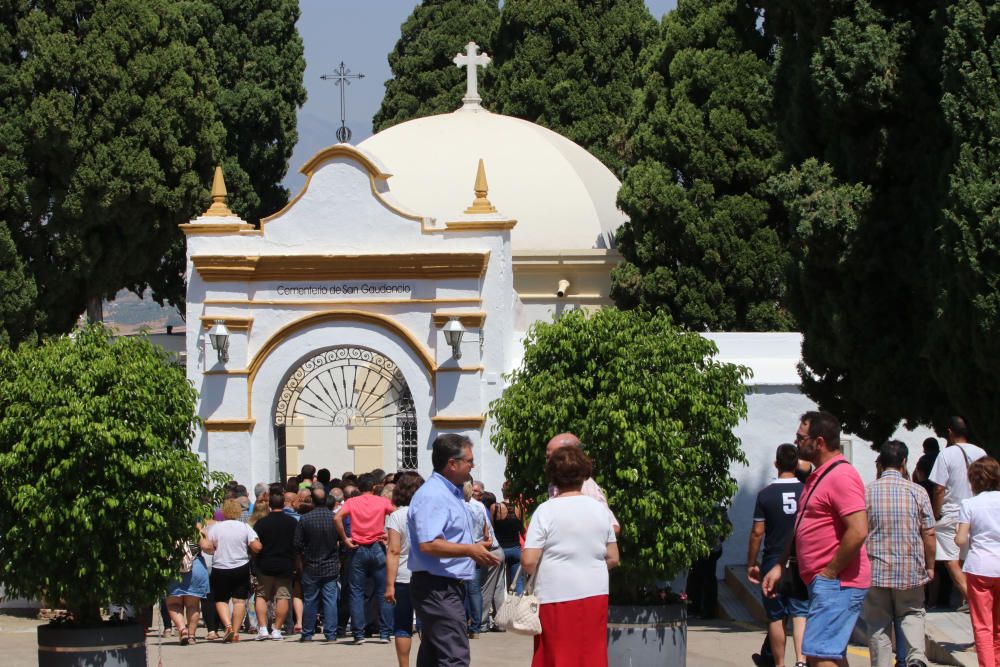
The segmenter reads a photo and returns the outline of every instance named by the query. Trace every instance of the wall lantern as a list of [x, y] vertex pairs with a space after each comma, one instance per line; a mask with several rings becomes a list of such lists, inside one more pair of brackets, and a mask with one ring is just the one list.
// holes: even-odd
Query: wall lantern
[[217, 351], [219, 363], [224, 363], [228, 362], [229, 331], [225, 325], [223, 320], [216, 320], [214, 325], [209, 332], [209, 336], [212, 347]]
[[444, 325], [443, 330], [446, 342], [452, 347], [453, 356], [456, 360], [461, 358], [461, 354], [460, 345], [465, 332], [465, 328], [458, 317], [451, 317], [448, 322]]

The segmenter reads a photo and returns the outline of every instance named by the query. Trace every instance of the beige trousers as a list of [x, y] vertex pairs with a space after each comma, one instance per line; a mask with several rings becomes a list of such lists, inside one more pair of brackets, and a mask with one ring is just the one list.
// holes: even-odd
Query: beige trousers
[[894, 623], [897, 619], [900, 623], [902, 637], [896, 636], [896, 642], [903, 641], [906, 647], [906, 665], [912, 664], [916, 659], [928, 663], [925, 651], [925, 629], [924, 586], [920, 586], [910, 589], [898, 589], [871, 587], [865, 599], [862, 615], [866, 622], [870, 633], [869, 644], [872, 667], [892, 667], [895, 663], [895, 656], [891, 639]]

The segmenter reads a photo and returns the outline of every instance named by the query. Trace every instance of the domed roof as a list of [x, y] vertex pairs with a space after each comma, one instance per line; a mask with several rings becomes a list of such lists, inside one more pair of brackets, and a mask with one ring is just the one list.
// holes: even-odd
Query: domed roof
[[502, 215], [518, 221], [511, 233], [513, 251], [612, 248], [614, 231], [627, 219], [615, 204], [620, 183], [613, 173], [585, 149], [555, 132], [525, 120], [490, 112], [476, 105], [468, 105], [455, 112], [419, 118], [389, 128], [361, 142], [357, 147], [375, 156], [392, 176], [387, 182], [393, 198], [408, 209], [444, 221], [457, 219], [471, 202], [478, 161], [483, 158], [489, 186], [489, 199]]

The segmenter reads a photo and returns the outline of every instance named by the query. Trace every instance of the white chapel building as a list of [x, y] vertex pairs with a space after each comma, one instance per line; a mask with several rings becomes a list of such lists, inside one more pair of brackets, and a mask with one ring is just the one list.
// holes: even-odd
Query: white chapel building
[[[483, 109], [476, 88], [476, 66], [484, 57], [455, 59], [467, 63], [469, 84], [462, 106], [456, 112], [415, 119], [385, 130], [354, 146], [343, 143], [322, 150], [301, 168], [307, 183], [285, 208], [253, 227], [228, 211], [221, 172], [217, 172], [211, 208], [182, 228], [187, 237], [186, 374], [199, 394], [200, 429], [195, 446], [210, 468], [226, 470], [247, 486], [297, 473], [303, 463], [329, 468], [334, 478], [346, 471], [414, 469], [430, 474], [430, 444], [440, 432], [460, 432], [475, 443], [476, 477], [498, 495], [504, 476], [504, 458], [490, 445], [487, 406], [504, 391], [504, 374], [520, 365], [523, 335], [534, 321], [553, 319], [565, 310], [609, 306], [610, 271], [622, 259], [613, 246], [614, 231], [627, 219], [615, 205], [620, 182], [610, 170], [579, 145], [539, 125]], [[773, 476], [774, 448], [793, 439], [800, 414], [816, 406], [800, 392], [797, 371], [802, 339], [798, 333], [707, 333], [718, 345], [721, 360], [748, 365], [754, 372], [748, 417], [737, 430], [750, 464], [731, 470], [741, 485], [731, 513], [736, 530], [728, 542], [723, 563], [744, 558], [754, 498]], [[867, 482], [874, 478], [874, 456], [867, 443], [854, 440], [846, 451]], [[900, 434], [913, 449], [930, 433]], [[225, 351], [214, 348], [212, 334], [224, 333]]]

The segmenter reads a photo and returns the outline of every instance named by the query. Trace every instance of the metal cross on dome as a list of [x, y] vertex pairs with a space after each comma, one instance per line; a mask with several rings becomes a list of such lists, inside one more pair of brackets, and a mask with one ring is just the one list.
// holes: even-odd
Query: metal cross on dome
[[465, 46], [465, 53], [456, 54], [453, 60], [457, 67], [467, 67], [467, 89], [466, 94], [463, 98], [463, 108], [478, 108], [482, 100], [478, 93], [478, 67], [486, 67], [491, 61], [491, 57], [484, 53], [478, 53], [479, 47], [475, 42], [471, 41]]
[[365, 75], [360, 73], [356, 74], [352, 74], [350, 70], [345, 67], [345, 63], [342, 61], [337, 69], [331, 74], [325, 74], [320, 77], [323, 80], [333, 80], [340, 90], [341, 127], [337, 129], [336, 134], [338, 141], [345, 143], [349, 141], [352, 135], [351, 131], [346, 125], [346, 104], [345, 89], [347, 85], [350, 85], [350, 79], [362, 79]]

